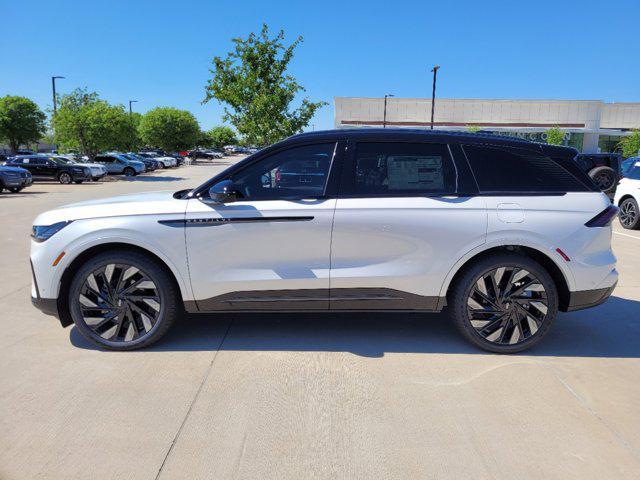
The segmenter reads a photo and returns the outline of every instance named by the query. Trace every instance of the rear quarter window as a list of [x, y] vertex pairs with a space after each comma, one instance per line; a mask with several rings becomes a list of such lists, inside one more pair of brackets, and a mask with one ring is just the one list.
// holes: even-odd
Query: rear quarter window
[[515, 147], [480, 145], [464, 145], [463, 149], [476, 179], [480, 192], [485, 193], [558, 193], [591, 191], [587, 186], [555, 161], [539, 152]]

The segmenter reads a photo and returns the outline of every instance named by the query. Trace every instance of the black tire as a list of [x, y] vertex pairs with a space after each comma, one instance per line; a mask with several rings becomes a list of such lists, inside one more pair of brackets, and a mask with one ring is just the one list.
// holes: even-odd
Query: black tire
[[160, 169], [164, 169], [166, 168], [164, 163], [163, 162], [159, 162], [159, 167]]
[[[123, 250], [106, 252], [86, 262], [74, 275], [69, 290], [69, 309], [74, 322], [79, 331], [89, 342], [100, 347], [111, 350], [132, 350], [146, 347], [156, 342], [170, 329], [179, 313], [179, 293], [172, 278], [156, 261], [141, 253]], [[136, 272], [127, 276], [131, 266]], [[91, 326], [87, 323], [90, 318], [93, 322]], [[130, 330], [134, 332], [128, 340]], [[140, 286], [131, 291], [136, 284]], [[147, 287], [148, 282], [154, 287]]]
[[616, 187], [618, 180], [616, 173], [612, 168], [605, 166], [601, 166], [595, 168], [588, 173], [590, 177], [598, 187], [605, 193], [610, 193], [614, 191]]
[[58, 181], [62, 184], [68, 184], [72, 183], [73, 180], [71, 176], [68, 172], [61, 172], [58, 176]]
[[[18, 193], [23, 190], [23, 187], [12, 187], [8, 189], [10, 190], [9, 191], [13, 193]], [[0, 187], [0, 191], [2, 190]]]
[[136, 173], [134, 169], [129, 167], [127, 167], [123, 170], [123, 174], [128, 177], [132, 177], [136, 175]]
[[[547, 271], [540, 264], [528, 257], [512, 253], [490, 255], [471, 264], [463, 270], [450, 291], [449, 302], [451, 316], [456, 326], [467, 340], [479, 348], [496, 353], [516, 353], [532, 347], [537, 344], [547, 335], [557, 316], [558, 306], [558, 297], [556, 285]], [[495, 284], [504, 295], [491, 295]], [[519, 281], [511, 281], [519, 276], [523, 272], [528, 273], [522, 279], [523, 286]], [[508, 296], [508, 292], [516, 293], [526, 287], [520, 295]], [[485, 285], [486, 293], [481, 292], [478, 286]], [[493, 277], [492, 281], [487, 284], [487, 277]], [[493, 303], [484, 300], [485, 297], [489, 299], [493, 298]]]
[[623, 200], [620, 204], [619, 221], [623, 228], [628, 229], [635, 230], [640, 229], [640, 212], [637, 201], [634, 198], [630, 197]]

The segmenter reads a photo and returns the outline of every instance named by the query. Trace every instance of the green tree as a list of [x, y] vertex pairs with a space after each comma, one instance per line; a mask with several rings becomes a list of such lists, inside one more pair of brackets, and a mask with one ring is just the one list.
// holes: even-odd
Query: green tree
[[634, 130], [631, 135], [622, 137], [618, 145], [621, 150], [623, 155], [625, 158], [632, 157], [636, 156], [640, 154], [640, 130]]
[[34, 102], [27, 98], [18, 96], [8, 96], [0, 98], [0, 140], [6, 141], [10, 146], [14, 153], [19, 149], [20, 145], [27, 144], [38, 141], [45, 132], [45, 115]]
[[468, 124], [467, 129], [470, 133], [476, 133], [480, 131], [483, 128], [477, 125], [469, 125]]
[[224, 58], [214, 57], [211, 72], [213, 76], [206, 85], [204, 104], [214, 99], [226, 104], [224, 120], [230, 122], [247, 143], [264, 146], [301, 131], [309, 122], [318, 109], [328, 103], [324, 102], [312, 102], [306, 98], [302, 99], [297, 109], [291, 109], [291, 105], [298, 93], [306, 91], [287, 70], [295, 49], [302, 41], [301, 35], [289, 46], [283, 45], [284, 35], [282, 29], [274, 38], [270, 37], [267, 25], [263, 24], [260, 34], [251, 33], [246, 39], [238, 38], [233, 39], [234, 49]]
[[220, 149], [227, 145], [231, 145], [239, 143], [237, 137], [235, 133], [230, 127], [226, 126], [217, 126], [208, 131], [207, 134], [211, 140], [211, 145], [215, 148]]
[[198, 143], [200, 136], [200, 127], [196, 119], [190, 112], [169, 107], [159, 107], [147, 112], [140, 121], [139, 130], [140, 136], [144, 144], [150, 146], [159, 147], [167, 151], [181, 150], [191, 148]]
[[547, 143], [551, 145], [562, 145], [564, 142], [564, 133], [560, 129], [560, 128], [556, 126], [546, 131], [547, 139]]
[[132, 121], [123, 105], [111, 105], [107, 102], [100, 99], [97, 93], [89, 92], [85, 89], [77, 89], [69, 94], [61, 97], [58, 110], [52, 121], [55, 133], [56, 142], [64, 149], [76, 149], [93, 159], [99, 152], [107, 150], [124, 150], [130, 145], [131, 139]]

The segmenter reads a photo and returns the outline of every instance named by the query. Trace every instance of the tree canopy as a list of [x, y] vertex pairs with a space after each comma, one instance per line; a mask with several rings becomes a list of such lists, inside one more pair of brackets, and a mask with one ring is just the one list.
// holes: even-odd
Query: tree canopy
[[135, 132], [131, 118], [122, 105], [111, 105], [107, 102], [100, 99], [97, 93], [89, 92], [85, 89], [77, 89], [69, 94], [62, 96], [60, 100], [60, 105], [52, 120], [56, 141], [64, 148], [77, 149], [91, 158], [95, 157], [99, 152], [110, 149], [129, 149], [135, 141]]
[[291, 45], [285, 46], [284, 41], [285, 36], [282, 30], [274, 37], [270, 37], [267, 25], [263, 24], [260, 34], [251, 33], [246, 39], [240, 38], [233, 39], [234, 49], [223, 58], [217, 56], [213, 58], [212, 78], [207, 82], [203, 104], [215, 99], [226, 104], [224, 120], [230, 122], [244, 139], [246, 143], [264, 146], [301, 131], [309, 122], [317, 110], [327, 102], [312, 102], [307, 98], [303, 98], [296, 109], [291, 108], [297, 94], [306, 91], [287, 70], [296, 48], [302, 41], [301, 35]]
[[546, 131], [547, 137], [547, 143], [551, 145], [562, 145], [564, 142], [564, 133], [560, 129], [560, 128], [556, 126]]
[[631, 135], [622, 137], [619, 143], [619, 147], [621, 148], [623, 156], [626, 158], [640, 155], [640, 130], [634, 130]]
[[211, 140], [211, 145], [215, 148], [219, 149], [227, 145], [237, 144], [238, 140], [234, 130], [227, 126], [218, 126], [213, 128], [206, 133]]
[[39, 140], [45, 132], [45, 115], [34, 102], [27, 98], [18, 96], [8, 96], [0, 98], [0, 140], [7, 141], [14, 153], [19, 149], [20, 145], [25, 145]]
[[200, 127], [196, 119], [190, 112], [169, 107], [159, 107], [149, 111], [141, 118], [139, 126], [139, 133], [142, 141], [145, 145], [162, 148], [163, 150], [170, 151], [182, 150], [190, 148], [197, 144], [200, 137]]

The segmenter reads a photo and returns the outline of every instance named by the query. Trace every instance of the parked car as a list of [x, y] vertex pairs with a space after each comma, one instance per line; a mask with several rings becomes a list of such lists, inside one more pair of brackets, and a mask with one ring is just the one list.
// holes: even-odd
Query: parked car
[[121, 174], [129, 177], [137, 175], [145, 172], [145, 165], [143, 162], [129, 159], [124, 155], [117, 153], [107, 153], [105, 154], [97, 155], [95, 158], [95, 162], [103, 165], [109, 174]]
[[640, 157], [631, 157], [622, 161], [621, 166], [621, 176], [624, 177], [626, 176], [637, 161], [640, 161]]
[[619, 222], [626, 229], [640, 229], [640, 158], [633, 158], [633, 163], [628, 166], [628, 170], [618, 184], [614, 200], [614, 204], [620, 207]]
[[99, 181], [107, 175], [107, 171], [105, 166], [101, 164], [97, 163], [93, 163], [82, 161], [78, 161], [76, 156], [72, 154], [61, 154], [53, 156], [66, 162], [69, 164], [73, 164], [79, 166], [88, 167], [91, 171], [92, 181]]
[[588, 174], [601, 191], [608, 193], [613, 193], [621, 175], [621, 170], [622, 156], [617, 153], [603, 153], [599, 154], [578, 154], [575, 159], [584, 172]]
[[145, 164], [145, 167], [147, 172], [151, 171], [155, 171], [156, 169], [160, 168], [159, 162], [156, 161], [150, 158], [144, 157], [131, 152], [121, 154], [130, 160], [139, 161]]
[[213, 149], [205, 149], [201, 150], [194, 150], [188, 153], [190, 157], [195, 160], [199, 158], [212, 159], [219, 159], [224, 157], [223, 153], [217, 150]]
[[17, 193], [32, 184], [32, 176], [28, 170], [19, 167], [5, 166], [0, 166], [0, 193], [5, 189], [6, 189], [13, 193]]
[[[472, 134], [393, 129], [363, 129], [308, 133], [293, 136], [237, 163], [193, 190], [145, 193], [98, 200], [45, 212], [36, 218], [32, 234], [33, 303], [44, 312], [57, 315], [64, 326], [73, 323], [90, 342], [108, 349], [127, 350], [148, 346], [164, 335], [183, 309], [194, 313], [252, 311], [441, 311], [445, 305], [455, 325], [472, 344], [491, 352], [512, 353], [534, 346], [548, 334], [559, 312], [598, 306], [610, 296], [617, 282], [616, 260], [611, 248], [612, 222], [618, 210], [573, 161], [576, 150]], [[270, 183], [275, 171], [298, 171], [297, 182]], [[324, 180], [305, 181], [309, 162]]]
[[154, 152], [138, 152], [138, 155], [155, 160], [160, 163], [160, 168], [164, 168], [175, 167], [177, 166], [177, 161], [175, 158], [167, 156], [161, 156]]
[[73, 182], [79, 184], [92, 179], [92, 173], [90, 168], [80, 165], [76, 165], [60, 157], [44, 155], [35, 154], [31, 155], [18, 155], [10, 160], [6, 165], [20, 167], [28, 170], [31, 174], [34, 180], [44, 180], [54, 179], [58, 181], [62, 184], [69, 184]]

